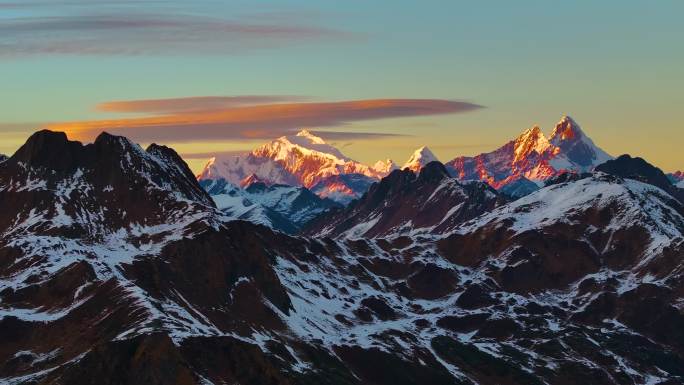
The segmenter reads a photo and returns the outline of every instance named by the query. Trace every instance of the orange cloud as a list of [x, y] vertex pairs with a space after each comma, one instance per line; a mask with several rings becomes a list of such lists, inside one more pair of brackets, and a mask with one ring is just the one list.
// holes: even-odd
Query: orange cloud
[[[141, 142], [163, 141], [174, 142], [226, 139], [237, 140], [241, 139], [270, 138], [284, 134], [303, 127], [332, 127], [358, 121], [403, 117], [413, 117], [466, 112], [482, 108], [478, 105], [466, 102], [437, 99], [370, 99], [333, 102], [279, 103], [241, 106], [216, 109], [210, 108], [202, 109], [195, 106], [189, 111], [146, 117], [59, 123], [49, 124], [48, 128], [67, 132], [70, 137], [84, 141], [90, 141], [102, 131], [125, 136]], [[117, 109], [129, 111], [150, 108], [139, 102]], [[346, 133], [336, 132], [335, 139], [344, 139]], [[173, 106], [177, 107], [182, 104], [174, 102]], [[361, 135], [355, 132], [348, 135]]]

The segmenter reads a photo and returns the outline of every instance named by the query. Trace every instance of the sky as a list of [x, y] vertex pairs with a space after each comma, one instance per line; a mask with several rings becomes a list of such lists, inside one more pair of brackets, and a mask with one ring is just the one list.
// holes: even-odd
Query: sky
[[612, 155], [629, 154], [643, 157], [668, 172], [684, 168], [682, 108], [684, 101], [684, 25], [680, 19], [684, 11], [682, 0], [640, 1], [440, 1], [319, 1], [0, 0], [0, 153], [12, 154], [33, 131], [44, 128], [66, 131], [71, 138], [89, 142], [102, 130], [127, 136], [143, 145], [155, 142], [174, 147], [197, 172], [212, 154], [249, 150], [276, 137], [305, 127], [338, 146], [347, 156], [369, 164], [388, 157], [402, 164], [418, 146], [427, 145], [442, 161], [493, 150], [535, 124], [548, 134], [564, 113], [573, 117], [596, 144]]

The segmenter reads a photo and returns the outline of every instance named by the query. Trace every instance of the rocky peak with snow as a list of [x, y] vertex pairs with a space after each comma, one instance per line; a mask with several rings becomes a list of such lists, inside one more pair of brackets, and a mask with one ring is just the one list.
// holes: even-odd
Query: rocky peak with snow
[[389, 159], [384, 160], [380, 160], [375, 163], [372, 167], [373, 170], [379, 174], [384, 174], [386, 175], [395, 170], [399, 168], [397, 164], [391, 159], [387, 158]]
[[251, 152], [256, 156], [262, 157], [284, 162], [291, 167], [295, 165], [303, 159], [307, 157], [314, 158], [324, 158], [329, 160], [334, 164], [342, 164], [350, 160], [345, 156], [335, 147], [327, 143], [320, 137], [313, 134], [307, 130], [301, 130], [295, 135], [283, 136], [269, 143], [263, 145]]
[[[47, 168], [54, 171], [72, 171], [80, 165], [89, 162], [94, 151], [84, 151], [81, 143], [68, 140], [65, 132], [55, 132], [47, 130], [41, 130], [31, 135], [27, 140], [15, 153], [11, 158], [15, 162], [24, 164], [30, 167], [36, 167]], [[103, 133], [96, 138], [96, 143], [101, 143], [107, 140], [107, 134]]]
[[569, 141], [578, 140], [584, 135], [582, 131], [580, 126], [570, 117], [566, 115], [563, 115], [560, 120], [555, 126], [551, 134], [551, 141], [554, 145], [558, 145], [562, 141]]
[[[483, 180], [499, 190], [509, 184], [521, 181], [529, 181], [541, 186], [547, 180], [566, 172], [583, 172], [590, 171], [596, 166], [610, 159], [610, 156], [597, 146], [593, 142], [573, 119], [564, 115], [552, 132], [549, 138], [544, 135], [540, 127], [536, 126], [526, 130], [515, 139], [496, 150], [488, 153], [483, 153], [473, 157], [459, 157], [447, 163], [447, 167], [461, 180]], [[530, 183], [525, 183], [525, 189], [514, 189], [518, 192], [532, 191]]]
[[597, 166], [595, 170], [622, 177], [637, 180], [647, 183], [662, 189], [681, 201], [684, 205], [684, 190], [679, 189], [673, 185], [667, 175], [660, 169], [652, 165], [642, 158], [638, 157], [631, 157], [627, 153]]
[[328, 236], [363, 237], [383, 237], [425, 233], [443, 233], [463, 222], [491, 209], [503, 201], [492, 188], [481, 182], [462, 184], [450, 176], [443, 164], [437, 161], [426, 163], [418, 174], [407, 168], [394, 171], [380, 181], [372, 185], [364, 196], [353, 202], [344, 209], [319, 217], [306, 228], [305, 233]]
[[613, 158], [596, 145], [589, 137], [585, 135], [581, 128], [573, 119], [568, 116], [564, 116], [556, 125], [549, 140], [551, 144], [558, 148], [557, 152], [563, 156], [573, 165], [583, 168], [582, 171], [589, 171], [591, 167], [598, 165]]
[[326, 144], [324, 140], [321, 137], [317, 136], [308, 130], [307, 129], [303, 129], [299, 131], [298, 131], [295, 136], [297, 137], [306, 138], [310, 143], [317, 144]]
[[402, 168], [403, 169], [407, 168], [412, 171], [417, 173], [422, 168], [429, 163], [434, 161], [438, 161], [437, 157], [435, 156], [427, 146], [422, 146], [416, 150], [406, 162]]
[[[6, 213], [16, 212], [15, 232], [25, 231], [18, 222], [33, 220], [20, 213], [24, 204], [36, 208], [36, 218], [42, 218], [52, 226], [72, 228], [75, 233], [87, 234], [94, 239], [106, 237], [113, 227], [131, 223], [150, 225], [173, 220], [165, 210], [186, 207], [188, 218], [191, 213], [210, 212], [214, 207], [213, 201], [199, 185], [188, 167], [173, 149], [153, 144], [146, 151], [125, 138], [101, 133], [93, 143], [84, 145], [79, 142], [68, 140], [64, 133], [44, 130], [33, 134], [0, 168], [0, 191], [15, 207], [6, 209]], [[67, 215], [80, 213], [77, 221], [66, 220]], [[105, 199], [108, 203], [104, 210], [99, 206]], [[165, 205], [159, 210], [161, 201]]]
[[338, 186], [345, 181], [339, 178], [326, 190], [324, 184], [333, 177], [340, 175], [360, 175], [375, 180], [385, 175], [395, 167], [392, 162], [370, 167], [349, 158], [336, 148], [308, 130], [302, 130], [294, 135], [283, 136], [254, 150], [248, 154], [213, 158], [205, 167], [198, 177], [199, 180], [213, 180], [224, 179], [234, 185], [244, 185], [243, 181], [257, 180], [267, 184], [283, 184], [310, 188], [323, 197], [335, 197], [341, 201], [347, 201], [361, 195], [364, 191], [357, 190], [355, 185]]
[[541, 130], [540, 127], [536, 125], [525, 131], [515, 140], [514, 147], [514, 155], [513, 162], [517, 163], [529, 158], [534, 152], [536, 156], [538, 156], [546, 152], [551, 146], [551, 145]]

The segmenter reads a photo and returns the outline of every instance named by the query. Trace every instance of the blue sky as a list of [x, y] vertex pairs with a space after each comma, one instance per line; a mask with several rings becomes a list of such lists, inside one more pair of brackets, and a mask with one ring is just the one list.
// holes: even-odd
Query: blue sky
[[[394, 139], [361, 139], [341, 143], [346, 154], [367, 163], [387, 156], [402, 161], [419, 145], [428, 144], [442, 160], [495, 148], [535, 123], [548, 132], [563, 113], [573, 116], [602, 148], [615, 155], [626, 152], [645, 157], [668, 171], [684, 168], [684, 157], [678, 147], [683, 129], [679, 114], [684, 83], [684, 27], [679, 19], [684, 10], [682, 1], [575, 1], [571, 2], [511, 1], [462, 2], [458, 1], [258, 1], [124, 1], [27, 1], [21, 2], [0, 1], [0, 106], [0, 152], [12, 152], [33, 129], [50, 123], [110, 119], [131, 115], [96, 110], [98, 104], [111, 101], [217, 96], [262, 95], [295, 95], [325, 102], [377, 99], [439, 99], [469, 102], [485, 107], [467, 112], [352, 121], [337, 127], [306, 127], [324, 130], [402, 134]], [[162, 135], [156, 140], [176, 147], [184, 153], [247, 149], [265, 138], [246, 138], [175, 143], [173, 138]]]

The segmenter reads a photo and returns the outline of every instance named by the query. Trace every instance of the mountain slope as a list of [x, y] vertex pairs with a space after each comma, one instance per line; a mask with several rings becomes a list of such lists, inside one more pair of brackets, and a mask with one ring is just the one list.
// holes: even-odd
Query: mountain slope
[[520, 178], [510, 180], [503, 186], [499, 189], [500, 193], [505, 195], [513, 199], [516, 199], [527, 195], [539, 189], [538, 185], [523, 176], [519, 177]]
[[667, 175], [658, 168], [650, 164], [640, 157], [632, 158], [628, 153], [613, 160], [610, 160], [596, 167], [596, 170], [626, 178], [638, 180], [655, 186], [667, 192], [684, 203], [684, 190], [679, 189], [671, 183]]
[[[680, 252], [684, 238], [684, 206], [665, 191], [649, 184], [600, 173], [579, 180], [551, 185], [520, 199], [498, 208], [464, 225], [444, 243], [454, 242], [450, 248], [454, 251], [453, 258], [469, 265], [494, 257], [503, 259], [514, 265], [507, 277], [502, 270], [501, 278], [516, 278], [509, 283], [533, 286], [539, 282], [529, 280], [527, 274], [542, 266], [536, 265], [539, 261], [539, 253], [555, 252], [558, 259], [557, 273], [566, 272], [570, 276], [582, 273], [577, 264], [585, 263], [584, 268], [597, 268], [601, 265], [618, 270], [628, 268], [644, 276], [659, 257], [673, 250]], [[483, 237], [491, 237], [497, 241], [490, 244], [480, 245], [469, 242]], [[564, 265], [562, 261], [574, 254], [573, 264]], [[664, 270], [655, 275], [663, 277]], [[682, 260], [672, 261], [681, 265]], [[563, 284], [562, 279], [554, 284]], [[467, 244], [465, 248], [457, 247]]]
[[539, 127], [535, 126], [525, 131], [518, 137], [495, 151], [478, 155], [474, 157], [459, 157], [445, 164], [455, 176], [463, 180], [482, 180], [499, 189], [511, 183], [518, 181], [523, 177], [540, 185], [545, 181], [564, 172], [583, 172], [592, 170], [595, 166], [612, 158], [593, 143], [576, 122], [565, 115], [556, 126], [548, 140], [544, 135]]
[[[223, 355], [251, 354], [255, 361], [264, 358], [251, 331], [279, 325], [270, 305], [286, 313], [292, 305], [261, 247], [279, 237], [266, 229], [240, 222], [225, 225], [222, 215], [174, 151], [154, 144], [145, 151], [125, 138], [102, 134], [89, 146], [69, 141], [63, 133], [44, 131], [34, 134], [10, 159], [0, 164], [0, 338], [0, 383], [32, 383], [38, 381], [66, 383], [201, 383], [200, 368], [189, 363], [193, 350], [207, 347], [192, 338], [203, 336], [234, 350]], [[249, 381], [248, 374], [224, 371], [224, 381]]]
[[450, 177], [442, 164], [438, 162], [431, 162], [416, 175], [411, 169], [395, 170], [391, 174], [372, 186], [365, 195], [342, 210], [320, 217], [306, 228], [305, 233], [328, 236], [343, 236], [355, 238], [421, 233], [443, 233], [463, 222], [495, 207], [499, 201], [496, 191], [482, 183], [476, 182], [462, 184]]
[[222, 179], [217, 180], [205, 180], [200, 183], [206, 191], [210, 194], [216, 205], [229, 219], [240, 219], [267, 226], [288, 233], [296, 233], [305, 224], [324, 212], [339, 205], [332, 200], [322, 199], [304, 187], [297, 187], [281, 185], [268, 186], [260, 182], [253, 183], [243, 189], [234, 186]]
[[[331, 177], [347, 174], [359, 174], [371, 179], [376, 179], [385, 175], [392, 168], [392, 164], [385, 164], [372, 168], [352, 160], [344, 155], [337, 149], [306, 130], [302, 130], [295, 135], [281, 137], [254, 150], [248, 154], [226, 158], [214, 158], [205, 167], [198, 177], [199, 180], [207, 180], [224, 179], [234, 185], [240, 185], [245, 178], [254, 177], [267, 184], [282, 184], [312, 188], [317, 185], [321, 196], [334, 198], [341, 194], [353, 198], [361, 195], [365, 191], [356, 191], [354, 185], [346, 185], [344, 189], [325, 191], [324, 186], [325, 180]], [[335, 185], [328, 188], [334, 189]]]

